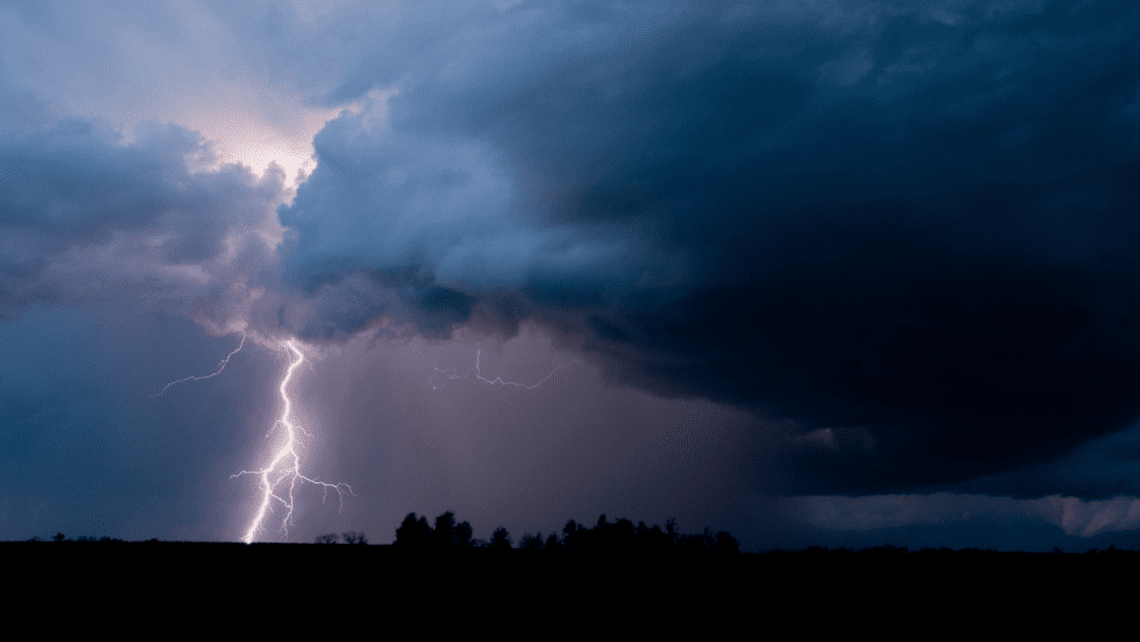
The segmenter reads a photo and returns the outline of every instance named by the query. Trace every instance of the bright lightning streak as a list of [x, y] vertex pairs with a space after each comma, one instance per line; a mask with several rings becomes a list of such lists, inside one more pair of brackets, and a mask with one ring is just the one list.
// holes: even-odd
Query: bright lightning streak
[[581, 360], [574, 360], [558, 366], [537, 383], [527, 384], [511, 381], [506, 381], [499, 377], [492, 379], [483, 376], [480, 369], [481, 355], [481, 349], [476, 354], [475, 366], [465, 375], [459, 375], [455, 369], [447, 370], [436, 368], [429, 380], [434, 391], [443, 387], [442, 383], [436, 384], [436, 378], [440, 376], [444, 377], [448, 380], [464, 379], [470, 377], [472, 371], [478, 380], [493, 385], [513, 386], [531, 390], [539, 387], [561, 370], [570, 366], [583, 363]]
[[221, 361], [218, 369], [214, 372], [210, 374], [201, 376], [191, 376], [175, 381], [169, 383], [155, 396], [160, 397], [172, 386], [189, 381], [195, 381], [207, 379], [217, 376], [223, 372], [231, 357], [242, 350], [246, 338], [246, 334], [243, 330], [241, 340], [238, 347], [232, 351]]
[[296, 370], [306, 360], [296, 341], [290, 340], [282, 344], [293, 354], [294, 359], [290, 364], [279, 385], [279, 392], [283, 402], [282, 414], [273, 427], [280, 430], [281, 442], [274, 451], [269, 461], [263, 468], [253, 471], [243, 471], [233, 476], [254, 475], [260, 479], [261, 500], [242, 541], [252, 543], [261, 531], [273, 502], [279, 503], [286, 509], [282, 522], [282, 528], [287, 535], [294, 508], [294, 491], [299, 483], [305, 482], [324, 487], [326, 494], [329, 489], [337, 490], [342, 506], [344, 493], [353, 494], [351, 487], [346, 484], [331, 484], [306, 477], [301, 471], [299, 432], [308, 435], [299, 424], [292, 423], [292, 402], [288, 393], [288, 386]]

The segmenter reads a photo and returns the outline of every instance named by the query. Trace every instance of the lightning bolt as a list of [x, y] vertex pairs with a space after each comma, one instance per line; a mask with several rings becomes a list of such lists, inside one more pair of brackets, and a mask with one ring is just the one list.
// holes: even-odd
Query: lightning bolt
[[258, 507], [243, 538], [244, 543], [252, 543], [261, 531], [274, 502], [281, 504], [285, 512], [282, 522], [282, 529], [287, 535], [294, 508], [294, 491], [299, 484], [308, 483], [323, 487], [326, 494], [331, 489], [338, 493], [342, 508], [344, 494], [354, 495], [350, 486], [342, 483], [332, 484], [309, 478], [301, 472], [300, 435], [309, 436], [300, 425], [294, 423], [292, 417], [292, 403], [287, 390], [296, 370], [306, 361], [299, 345], [292, 339], [281, 344], [293, 355], [293, 359], [286, 371], [278, 387], [283, 404], [282, 413], [270, 432], [279, 431], [280, 439], [267, 464], [259, 470], [243, 471], [232, 476], [251, 475], [258, 477], [261, 497]]
[[168, 383], [155, 397], [161, 397], [171, 387], [177, 384], [189, 381], [195, 381], [207, 379], [217, 376], [223, 372], [231, 357], [242, 350], [246, 338], [246, 334], [243, 330], [241, 340], [237, 348], [230, 352], [221, 362], [217, 370], [211, 374], [200, 376], [191, 376], [175, 381]]
[[460, 376], [455, 369], [448, 370], [437, 368], [429, 378], [429, 383], [435, 391], [443, 387], [443, 383], [436, 383], [436, 379], [441, 376], [449, 380], [469, 378], [473, 372], [477, 379], [491, 385], [513, 386], [530, 390], [536, 389], [555, 375], [558, 371], [576, 364], [580, 364], [585, 362], [576, 359], [565, 364], [559, 365], [538, 382], [533, 384], [527, 384], [511, 381], [506, 381], [499, 377], [492, 379], [483, 376], [480, 369], [481, 359], [481, 350], [477, 350], [475, 366], [464, 375]]

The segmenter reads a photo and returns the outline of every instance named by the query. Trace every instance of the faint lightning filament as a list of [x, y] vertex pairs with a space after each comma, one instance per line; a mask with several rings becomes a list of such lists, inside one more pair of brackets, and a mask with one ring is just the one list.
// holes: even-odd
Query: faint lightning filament
[[346, 484], [332, 484], [309, 478], [301, 472], [299, 433], [308, 435], [300, 425], [294, 423], [292, 417], [292, 402], [288, 393], [288, 386], [295, 372], [305, 361], [302, 351], [296, 341], [290, 340], [282, 343], [294, 356], [279, 385], [279, 391], [283, 404], [282, 413], [271, 431], [280, 430], [281, 442], [273, 452], [269, 461], [263, 468], [253, 471], [243, 471], [233, 476], [252, 475], [258, 477], [261, 496], [258, 507], [243, 538], [244, 543], [252, 543], [261, 531], [274, 502], [281, 504], [285, 512], [282, 522], [282, 528], [287, 535], [294, 508], [294, 492], [299, 483], [305, 482], [324, 487], [325, 491], [333, 488], [340, 496], [342, 507], [344, 492], [353, 495], [351, 487]]
[[506, 381], [499, 377], [492, 379], [483, 376], [480, 369], [481, 357], [481, 350], [477, 350], [475, 366], [465, 375], [460, 376], [455, 369], [447, 370], [436, 368], [429, 380], [434, 391], [443, 387], [443, 383], [437, 383], [437, 378], [442, 377], [448, 380], [453, 380], [471, 377], [471, 372], [475, 374], [476, 379], [492, 385], [512, 386], [532, 390], [539, 387], [561, 370], [570, 366], [583, 363], [581, 360], [574, 360], [558, 366], [551, 371], [541, 380], [532, 384], [527, 384], [511, 381]]
[[217, 370], [211, 374], [199, 376], [191, 376], [175, 381], [169, 383], [155, 396], [160, 397], [172, 386], [189, 381], [195, 381], [207, 379], [217, 376], [223, 372], [231, 357], [241, 351], [247, 334], [243, 331], [241, 340], [238, 347], [229, 353], [221, 362]]

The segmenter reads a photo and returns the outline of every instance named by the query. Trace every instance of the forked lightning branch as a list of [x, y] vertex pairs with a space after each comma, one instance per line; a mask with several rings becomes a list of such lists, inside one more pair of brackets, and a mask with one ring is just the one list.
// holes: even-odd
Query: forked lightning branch
[[[242, 539], [246, 543], [252, 543], [264, 531], [266, 521], [275, 508], [282, 513], [281, 526], [287, 537], [295, 505], [295, 493], [299, 485], [306, 483], [323, 487], [325, 491], [335, 490], [342, 502], [345, 493], [353, 495], [352, 489], [348, 484], [323, 482], [306, 476], [302, 471], [303, 437], [311, 437], [292, 417], [293, 405], [288, 388], [297, 370], [305, 361], [300, 345], [293, 339], [280, 344], [293, 357], [283, 376], [278, 388], [282, 404], [282, 413], [266, 436], [275, 439], [269, 459], [262, 468], [250, 471], [244, 470], [232, 476], [234, 478], [246, 475], [254, 476], [258, 481], [259, 495], [258, 504]], [[187, 377], [167, 384], [157, 396], [164, 394], [171, 386], [188, 381], [196, 381], [215, 377], [223, 372], [231, 357], [242, 349], [246, 336], [244, 332], [239, 346], [228, 354], [222, 361], [217, 371], [208, 375]]]
[[276, 506], [283, 514], [281, 526], [287, 536], [295, 504], [294, 494], [299, 484], [307, 483], [321, 486], [326, 490], [336, 490], [343, 504], [343, 493], [353, 494], [350, 486], [342, 483], [329, 483], [310, 478], [304, 475], [301, 468], [301, 436], [310, 436], [292, 417], [292, 402], [287, 389], [296, 371], [305, 361], [303, 353], [296, 341], [290, 340], [283, 343], [284, 347], [293, 354], [293, 358], [278, 387], [283, 406], [281, 415], [270, 432], [278, 440], [266, 465], [255, 471], [243, 471], [233, 476], [252, 475], [259, 479], [260, 499], [256, 511], [242, 539], [246, 543], [252, 543], [264, 529], [265, 521]]

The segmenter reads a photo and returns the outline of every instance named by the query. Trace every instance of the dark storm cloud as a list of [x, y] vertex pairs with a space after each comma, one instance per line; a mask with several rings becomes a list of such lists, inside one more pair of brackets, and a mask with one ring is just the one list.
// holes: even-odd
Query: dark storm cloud
[[354, 39], [365, 53], [318, 98], [327, 102], [364, 100], [363, 108], [332, 121], [315, 141], [320, 166], [279, 218], [291, 230], [287, 274], [319, 302], [316, 318], [294, 329], [329, 338], [377, 325], [394, 314], [385, 296], [406, 308], [398, 320], [440, 337], [461, 324], [513, 325], [527, 316], [565, 333], [620, 382], [667, 395], [693, 395], [735, 405], [793, 425], [784, 491], [853, 493], [937, 487], [1048, 460], [1140, 418], [1140, 281], [1133, 253], [1140, 236], [1140, 57], [1140, 12], [1132, 2], [1011, 2], [896, 2], [658, 10], [657, 4], [523, 3], [505, 10], [479, 9], [435, 21], [400, 21], [400, 38]]

